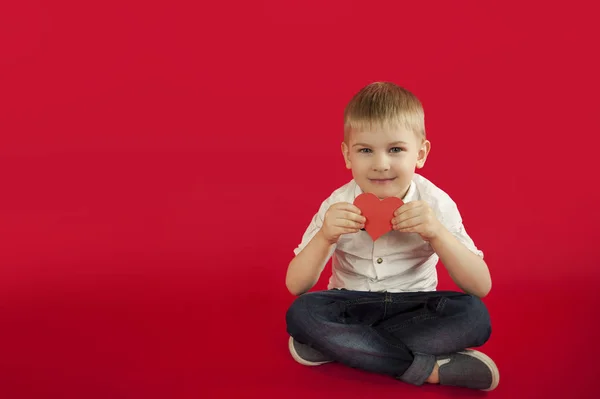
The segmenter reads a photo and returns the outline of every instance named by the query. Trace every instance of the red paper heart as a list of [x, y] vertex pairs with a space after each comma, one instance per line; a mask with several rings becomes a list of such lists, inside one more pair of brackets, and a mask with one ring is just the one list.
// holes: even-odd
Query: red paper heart
[[399, 198], [395, 197], [389, 197], [381, 200], [372, 193], [361, 193], [354, 201], [354, 205], [358, 207], [361, 211], [363, 216], [366, 218], [365, 229], [374, 241], [393, 229], [392, 224], [393, 214], [396, 209], [403, 205], [403, 201]]

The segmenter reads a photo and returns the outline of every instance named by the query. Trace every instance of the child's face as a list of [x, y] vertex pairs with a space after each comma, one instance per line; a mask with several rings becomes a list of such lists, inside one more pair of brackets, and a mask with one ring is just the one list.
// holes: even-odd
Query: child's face
[[351, 131], [346, 142], [342, 143], [342, 150], [347, 168], [351, 170], [355, 181], [364, 192], [372, 193], [381, 199], [394, 196], [402, 198], [408, 189], [416, 168], [423, 168], [431, 143], [418, 137], [414, 132], [400, 128], [394, 129], [381, 129], [373, 131]]

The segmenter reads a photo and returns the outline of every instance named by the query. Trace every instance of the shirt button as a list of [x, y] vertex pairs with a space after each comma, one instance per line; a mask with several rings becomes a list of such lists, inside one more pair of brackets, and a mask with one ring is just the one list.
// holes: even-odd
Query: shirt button
[[380, 264], [384, 261], [383, 260], [382, 258], [378, 258], [377, 261], [378, 264]]

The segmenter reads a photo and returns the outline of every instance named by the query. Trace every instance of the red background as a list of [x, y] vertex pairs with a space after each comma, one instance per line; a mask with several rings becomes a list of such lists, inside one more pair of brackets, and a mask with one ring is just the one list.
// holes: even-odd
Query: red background
[[[598, 213], [597, 154], [598, 33], [592, 7], [577, 1], [552, 5], [546, 2], [319, 2], [315, 1], [203, 2], [187, 1], [129, 2], [19, 1], [0, 4], [0, 398], [98, 398], [299, 397], [417, 397], [480, 396], [478, 392], [430, 386], [420, 388], [333, 364], [311, 369], [298, 365], [287, 353], [284, 315], [293, 298], [283, 284], [286, 268], [306, 226], [322, 200], [350, 178], [339, 151], [343, 106], [360, 87], [379, 79], [405, 85], [423, 100], [432, 152], [423, 173], [458, 201], [468, 231], [485, 253], [493, 276], [494, 289], [485, 300], [493, 317], [494, 333], [483, 349], [495, 359], [502, 373], [497, 398], [597, 397], [597, 289], [600, 278], [596, 261]], [[440, 289], [455, 288], [440, 264]], [[329, 275], [324, 275], [317, 288], [324, 288]]]

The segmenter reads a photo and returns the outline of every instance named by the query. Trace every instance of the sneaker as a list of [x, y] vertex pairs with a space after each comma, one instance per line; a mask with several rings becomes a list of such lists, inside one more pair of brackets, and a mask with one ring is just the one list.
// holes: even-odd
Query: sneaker
[[467, 349], [467, 350], [445, 356], [437, 356], [437, 362], [439, 369], [439, 385], [457, 386], [486, 391], [490, 391], [495, 389], [499, 382], [499, 371], [492, 359], [486, 355], [476, 350]]
[[312, 348], [307, 345], [298, 342], [292, 337], [290, 337], [288, 346], [292, 356], [297, 362], [306, 366], [317, 366], [323, 364], [332, 362], [332, 360], [328, 358], [324, 355], [313, 348]]

